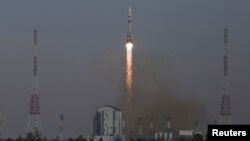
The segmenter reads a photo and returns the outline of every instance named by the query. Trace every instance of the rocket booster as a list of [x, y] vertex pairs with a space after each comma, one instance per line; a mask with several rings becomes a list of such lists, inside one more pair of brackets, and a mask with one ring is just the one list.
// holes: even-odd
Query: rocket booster
[[127, 39], [127, 43], [130, 43], [128, 42], [132, 43], [133, 41], [131, 37], [131, 21], [132, 11], [130, 6], [129, 5], [128, 14], [128, 28]]

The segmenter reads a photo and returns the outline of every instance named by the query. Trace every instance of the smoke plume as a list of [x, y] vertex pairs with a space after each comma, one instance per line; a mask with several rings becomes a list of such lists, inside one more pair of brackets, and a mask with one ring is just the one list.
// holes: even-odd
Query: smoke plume
[[193, 120], [203, 120], [205, 116], [206, 111], [203, 105], [197, 100], [193, 98], [186, 98], [180, 97], [178, 92], [179, 88], [177, 81], [173, 75], [174, 71], [173, 66], [165, 55], [154, 54], [135, 54], [134, 57], [134, 73], [133, 94], [133, 98], [130, 103], [126, 103], [126, 93], [122, 99], [122, 109], [125, 114], [126, 120], [126, 129], [127, 133], [131, 132], [136, 135], [138, 132], [138, 116], [142, 116], [143, 133], [148, 134], [149, 132], [149, 127], [150, 119], [153, 118], [154, 124], [154, 131], [162, 131], [166, 128], [165, 119], [166, 116], [171, 116], [171, 124], [173, 128], [182, 129], [193, 129]]

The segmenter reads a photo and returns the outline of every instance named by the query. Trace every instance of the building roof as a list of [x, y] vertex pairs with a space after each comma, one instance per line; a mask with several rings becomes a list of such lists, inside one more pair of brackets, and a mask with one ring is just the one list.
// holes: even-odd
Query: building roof
[[100, 109], [108, 108], [111, 109], [118, 111], [122, 111], [118, 108], [113, 106], [107, 105], [103, 105], [99, 107], [98, 106], [97, 111]]

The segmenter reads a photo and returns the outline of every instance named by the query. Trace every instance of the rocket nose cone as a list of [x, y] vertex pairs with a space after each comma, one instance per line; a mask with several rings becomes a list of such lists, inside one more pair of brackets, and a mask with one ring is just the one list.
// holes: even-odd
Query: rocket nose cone
[[131, 6], [130, 5], [128, 11], [129, 9], [129, 16], [131, 16], [132, 12]]

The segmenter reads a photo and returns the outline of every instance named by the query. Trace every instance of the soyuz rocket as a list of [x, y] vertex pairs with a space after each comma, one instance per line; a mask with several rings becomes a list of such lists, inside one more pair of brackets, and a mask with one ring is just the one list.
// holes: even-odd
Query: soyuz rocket
[[128, 26], [127, 39], [127, 43], [129, 43], [133, 44], [133, 41], [131, 35], [131, 19], [132, 13], [131, 6], [129, 6], [128, 9]]

